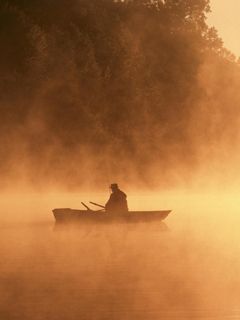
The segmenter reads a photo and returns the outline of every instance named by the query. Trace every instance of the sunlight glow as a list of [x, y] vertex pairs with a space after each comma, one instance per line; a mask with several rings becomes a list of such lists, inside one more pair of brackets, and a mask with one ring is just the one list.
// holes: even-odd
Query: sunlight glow
[[211, 0], [211, 9], [212, 11], [208, 18], [209, 25], [213, 26], [219, 31], [219, 36], [223, 39], [225, 47], [234, 53], [237, 57], [240, 56], [240, 45], [239, 41], [240, 21], [239, 17], [240, 7], [240, 2], [235, 0], [223, 1], [225, 0]]

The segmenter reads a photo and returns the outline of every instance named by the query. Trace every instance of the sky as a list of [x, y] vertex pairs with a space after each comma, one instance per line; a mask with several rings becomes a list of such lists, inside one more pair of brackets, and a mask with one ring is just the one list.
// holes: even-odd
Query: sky
[[218, 31], [219, 35], [224, 42], [225, 47], [234, 53], [238, 58], [240, 55], [240, 34], [239, 36], [240, 30], [240, 0], [211, 0], [211, 6], [212, 12], [209, 16], [208, 21], [209, 25], [215, 26]]

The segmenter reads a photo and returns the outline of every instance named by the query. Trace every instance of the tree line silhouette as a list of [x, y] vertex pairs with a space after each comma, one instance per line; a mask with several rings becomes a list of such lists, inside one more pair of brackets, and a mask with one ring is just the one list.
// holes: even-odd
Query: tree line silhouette
[[[157, 182], [154, 172], [176, 167], [187, 170], [198, 166], [202, 150], [199, 146], [207, 146], [209, 155], [217, 143], [223, 144], [234, 135], [233, 127], [236, 123], [237, 85], [239, 78], [239, 67], [234, 55], [225, 48], [215, 29], [208, 26], [205, 20], [211, 8], [208, 0], [132, 0], [124, 1], [102, 0], [56, 0], [50, 1], [2, 0], [0, 6], [0, 31], [1, 47], [0, 56], [1, 72], [0, 85], [1, 105], [0, 130], [2, 142], [0, 149], [1, 156], [0, 167], [1, 172], [25, 172], [32, 180], [46, 178], [54, 182], [78, 185], [91, 171], [97, 184], [102, 182], [104, 174], [117, 177], [124, 176], [123, 180], [139, 178], [146, 183]], [[229, 121], [233, 124], [229, 128], [225, 122]]]

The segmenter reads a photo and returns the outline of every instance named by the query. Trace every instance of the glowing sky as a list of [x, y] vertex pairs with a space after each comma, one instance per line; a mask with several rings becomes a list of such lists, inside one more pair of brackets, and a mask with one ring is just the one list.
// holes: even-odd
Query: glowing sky
[[210, 0], [212, 12], [209, 16], [208, 23], [215, 26], [219, 33], [219, 36], [223, 39], [225, 47], [233, 52], [236, 56], [240, 56], [240, 0]]

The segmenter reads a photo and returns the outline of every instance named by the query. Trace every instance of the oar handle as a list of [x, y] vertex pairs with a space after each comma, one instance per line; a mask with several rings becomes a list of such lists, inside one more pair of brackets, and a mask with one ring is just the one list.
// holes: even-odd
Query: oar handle
[[88, 211], [92, 211], [85, 203], [81, 202], [81, 203]]
[[94, 205], [102, 208], [105, 209], [105, 206], [95, 203], [90, 201], [90, 203]]

